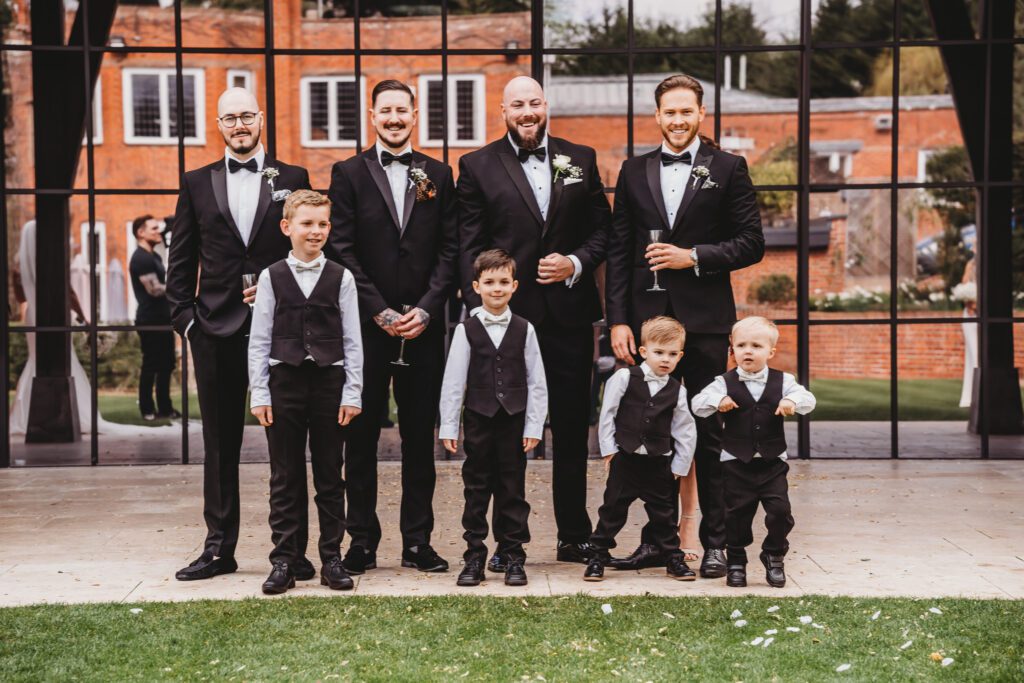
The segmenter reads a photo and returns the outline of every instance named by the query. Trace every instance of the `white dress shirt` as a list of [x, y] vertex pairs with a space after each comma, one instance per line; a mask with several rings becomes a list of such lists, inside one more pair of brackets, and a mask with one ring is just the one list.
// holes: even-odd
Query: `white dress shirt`
[[[693, 163], [699, 150], [700, 142], [699, 136], [695, 136], [693, 140], [687, 148], [679, 154], [690, 152], [691, 158], [691, 163], [674, 163], [668, 166], [661, 164], [660, 171], [661, 191], [668, 218], [669, 230], [673, 226], [687, 185], [690, 179], [693, 167]], [[677, 156], [679, 155], [667, 147], [663, 141], [660, 152]]]
[[[410, 166], [394, 161], [389, 166], [382, 166], [388, 178], [396, 209], [400, 229], [405, 229], [401, 222], [403, 218], [406, 193], [408, 189], [410, 180], [409, 174]], [[381, 152], [388, 151], [378, 140], [375, 145], [378, 161], [381, 161]], [[395, 156], [412, 152], [411, 143]]]
[[[699, 417], [707, 417], [716, 413], [722, 400], [728, 395], [727, 387], [724, 376], [720, 376], [694, 397], [692, 404], [693, 413]], [[794, 376], [788, 373], [783, 373], [783, 398], [793, 401], [797, 414], [806, 414], [812, 411], [817, 403], [813, 394], [797, 382]], [[765, 389], [768, 375], [768, 366], [757, 373], [749, 373], [741, 369], [737, 369], [740, 378], [755, 401], [760, 399]], [[723, 462], [737, 459], [723, 449], [719, 459]], [[778, 458], [785, 460], [789, 455], [784, 451]], [[761, 457], [760, 453], [755, 453], [754, 458]]]
[[[461, 414], [467, 381], [471, 350], [465, 331], [464, 323], [460, 323], [453, 334], [441, 389], [439, 439], [458, 440]], [[523, 438], [541, 439], [548, 408], [546, 379], [539, 346], [533, 325], [528, 323], [524, 354], [527, 374], [527, 399]], [[507, 306], [499, 316], [482, 309], [478, 316], [496, 349], [504, 338], [511, 316], [511, 311]]]
[[[674, 474], [681, 477], [689, 472], [695, 450], [697, 436], [695, 422], [687, 405], [687, 396], [685, 388], [681, 386], [677, 403], [673, 412], [671, 426], [674, 448], [663, 455], [672, 457], [671, 468]], [[614, 373], [606, 382], [598, 426], [598, 435], [601, 452], [603, 456], [614, 455], [621, 450], [615, 439], [615, 419], [620, 402], [626, 391], [630, 380], [629, 368], [622, 368]], [[656, 375], [647, 363], [643, 362], [640, 367], [644, 372], [644, 378], [651, 396], [655, 395], [668, 383], [669, 375]], [[646, 449], [642, 444], [634, 453], [644, 455], [648, 454]]]
[[[276, 299], [269, 271], [265, 268], [259, 276], [257, 294], [253, 310], [249, 346], [249, 374], [252, 407], [272, 405], [269, 388], [270, 367], [282, 362], [270, 357]], [[363, 365], [362, 339], [359, 318], [357, 288], [351, 272], [346, 269], [339, 289], [338, 300], [342, 316], [342, 324], [344, 359], [333, 364], [345, 367], [345, 382], [339, 404], [361, 408]], [[326, 260], [323, 254], [309, 263], [301, 262], [290, 252], [286, 260], [301, 291], [308, 298], [319, 280]], [[305, 359], [314, 359], [307, 355]]]
[[[264, 169], [265, 152], [261, 144], [253, 157], [257, 163], [258, 172], [253, 173], [245, 169], [240, 169], [233, 173], [226, 169], [226, 182], [229, 208], [232, 217], [241, 234], [243, 241], [248, 244], [252, 230], [260, 195], [260, 183], [265, 182], [260, 173]], [[231, 157], [241, 162], [231, 153], [230, 149], [226, 147], [225, 156], [225, 162], [226, 168]]]

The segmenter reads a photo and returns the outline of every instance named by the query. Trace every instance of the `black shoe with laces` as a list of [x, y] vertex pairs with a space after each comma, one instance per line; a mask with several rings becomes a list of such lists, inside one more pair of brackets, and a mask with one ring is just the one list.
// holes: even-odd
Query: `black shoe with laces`
[[325, 585], [334, 590], [352, 590], [354, 586], [354, 582], [346, 570], [340, 557], [333, 557], [321, 568], [321, 585]]
[[636, 570], [654, 567], [659, 567], [666, 566], [666, 560], [658, 548], [651, 544], [645, 544], [641, 543], [631, 555], [625, 558], [613, 558], [608, 562], [608, 566], [616, 570]]
[[369, 551], [363, 547], [358, 545], [353, 545], [346, 554], [343, 563], [346, 570], [349, 574], [356, 575], [360, 575], [364, 573], [368, 570], [377, 568], [375, 552]]
[[593, 553], [593, 549], [589, 543], [570, 543], [559, 541], [557, 545], [556, 560], [562, 562], [571, 562], [584, 564], [588, 564]]
[[762, 551], [759, 556], [762, 563], [766, 569], [766, 580], [768, 584], [774, 587], [784, 587], [786, 583], [786, 577], [784, 567], [784, 556], [778, 555], [770, 555], [766, 551]]
[[524, 586], [528, 584], [527, 575], [524, 566], [524, 559], [509, 559], [504, 581], [506, 585], [513, 586]]
[[309, 559], [303, 556], [296, 560], [292, 564], [292, 569], [296, 580], [301, 581], [305, 581], [312, 580], [316, 575], [316, 571], [314, 566]]
[[668, 576], [676, 580], [685, 581], [694, 581], [696, 578], [696, 573], [689, 567], [684, 558], [684, 556], [681, 552], [669, 556], [666, 566], [666, 572]]
[[262, 585], [262, 592], [269, 595], [285, 593], [289, 589], [295, 587], [295, 577], [288, 563], [283, 561], [278, 561], [273, 564], [272, 571], [266, 580]]
[[507, 569], [507, 559], [498, 552], [495, 552], [487, 564], [487, 570], [496, 573], [504, 574]]
[[747, 587], [746, 569], [746, 565], [742, 564], [729, 564], [727, 570], [727, 577], [726, 584], [730, 587]]
[[605, 559], [595, 554], [591, 559], [584, 573], [583, 577], [584, 581], [593, 582], [603, 581], [604, 577]]
[[441, 558], [431, 546], [429, 544], [412, 547], [403, 550], [402, 557], [401, 566], [407, 568], [415, 568], [422, 572], [446, 572], [450, 569], [448, 562]]
[[482, 560], [474, 558], [466, 561], [465, 566], [458, 576], [457, 581], [457, 586], [478, 586], [481, 582], [485, 581], [484, 564]]
[[700, 575], [704, 578], [720, 578], [726, 575], [727, 567], [726, 563], [725, 550], [718, 548], [713, 549], [706, 549], [704, 553], [700, 567]]

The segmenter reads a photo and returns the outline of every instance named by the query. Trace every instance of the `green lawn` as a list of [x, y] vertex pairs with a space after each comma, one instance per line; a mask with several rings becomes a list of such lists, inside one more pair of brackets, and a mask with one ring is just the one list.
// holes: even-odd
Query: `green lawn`
[[[647, 596], [600, 599], [578, 596], [561, 598], [393, 598], [373, 597], [295, 598], [233, 602], [141, 603], [142, 613], [131, 614], [132, 604], [11, 608], [0, 610], [0, 667], [5, 681], [76, 680], [118, 681], [205, 680], [349, 680], [406, 681], [495, 680], [598, 681], [621, 680], [808, 681], [837, 680], [878, 681], [900, 680], [1007, 681], [1024, 678], [1023, 601], [1000, 601], [822, 598], [659, 598]], [[769, 647], [748, 644], [772, 628], [779, 630]], [[729, 614], [737, 608], [749, 624], [739, 629]], [[821, 629], [797, 621], [801, 615], [811, 616]], [[932, 656], [955, 660], [945, 667]], [[605, 601], [613, 607], [610, 615], [601, 611]], [[835, 672], [842, 664], [851, 664], [847, 672]], [[937, 605], [942, 615], [928, 612]]]

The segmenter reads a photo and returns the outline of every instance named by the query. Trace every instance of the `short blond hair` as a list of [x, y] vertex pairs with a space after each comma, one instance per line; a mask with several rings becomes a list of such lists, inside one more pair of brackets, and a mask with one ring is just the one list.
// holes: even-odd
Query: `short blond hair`
[[767, 333], [771, 347], [776, 347], [779, 337], [779, 332], [778, 328], [774, 322], [762, 316], [750, 316], [737, 321], [733, 326], [730, 335], [730, 343], [732, 343], [737, 333], [745, 333], [750, 334], [760, 332]]
[[330, 209], [331, 203], [328, 197], [314, 190], [300, 189], [290, 193], [285, 200], [283, 208], [283, 218], [286, 220], [291, 220], [300, 206], [311, 206], [313, 207], [326, 206]]
[[669, 344], [679, 340], [680, 347], [685, 346], [685, 330], [682, 324], [673, 318], [666, 316], [656, 316], [645, 321], [641, 327], [641, 345], [646, 346], [655, 343]]

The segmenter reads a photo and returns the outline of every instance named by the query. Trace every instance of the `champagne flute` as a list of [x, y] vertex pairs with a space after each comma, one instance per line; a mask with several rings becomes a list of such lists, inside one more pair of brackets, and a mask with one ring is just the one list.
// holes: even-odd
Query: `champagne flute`
[[[250, 273], [244, 273], [242, 276], [242, 280], [243, 292], [247, 289], [251, 288], [257, 285], [258, 278], [258, 274]], [[254, 303], [249, 303], [250, 308], [254, 307]]]
[[[391, 362], [392, 365], [401, 366], [409, 366], [408, 362], [404, 361], [404, 349], [406, 340], [403, 336], [400, 343], [400, 351], [397, 359]], [[412, 309], [411, 305], [406, 304], [401, 306], [401, 308], [403, 315], [407, 313]]]
[[[664, 229], [653, 229], [648, 231], [651, 244], [659, 242], [663, 239], [664, 233]], [[658, 271], [654, 271], [654, 282], [652, 287], [647, 289], [648, 292], [660, 292], [667, 291], [658, 284]]]

